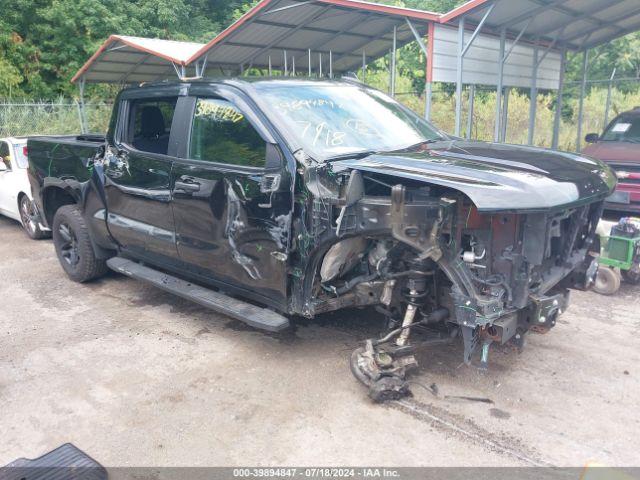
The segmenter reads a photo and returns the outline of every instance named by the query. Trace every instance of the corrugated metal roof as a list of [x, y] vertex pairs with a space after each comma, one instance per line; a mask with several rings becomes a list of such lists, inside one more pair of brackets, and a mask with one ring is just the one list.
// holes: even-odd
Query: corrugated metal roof
[[200, 43], [184, 42], [118, 35], [111, 35], [98, 50], [73, 77], [72, 82], [77, 81], [82, 75], [89, 82], [124, 83], [147, 81], [151, 81], [162, 78], [174, 71], [172, 63], [179, 65], [187, 65], [190, 58], [205, 45]]
[[438, 21], [440, 15], [435, 13], [353, 0], [263, 0], [238, 21], [201, 49], [190, 61], [207, 59], [207, 66], [215, 65], [221, 61], [228, 62], [231, 46], [237, 49], [235, 60], [238, 69], [252, 67], [267, 68], [270, 56], [272, 68], [283, 69], [285, 63], [283, 50], [287, 50], [287, 65], [290, 69], [293, 62], [299, 69], [307, 69], [309, 64], [308, 49], [312, 50], [312, 67], [316, 72], [319, 54], [325, 55], [324, 71], [328, 71], [328, 54], [332, 55], [334, 72], [338, 73], [356, 69], [361, 65], [363, 51], [369, 59], [375, 59], [387, 53], [391, 47], [394, 25], [398, 30], [398, 48], [415, 40], [405, 20], [410, 19], [421, 34], [426, 35], [429, 21]]
[[457, 25], [461, 17], [465, 17], [469, 29], [481, 21], [491, 4], [496, 4], [484, 25], [483, 34], [498, 34], [503, 27], [507, 30], [509, 38], [515, 38], [524, 29], [523, 41], [577, 50], [593, 47], [640, 29], [640, 0], [472, 0], [446, 14], [440, 14], [355, 0], [262, 0], [241, 18], [206, 45], [200, 44], [114, 35], [110, 37], [74, 77], [73, 82], [83, 76], [87, 82], [113, 82], [120, 83], [158, 80], [175, 76], [173, 64], [194, 70], [194, 64], [206, 60], [208, 67], [219, 67], [235, 73], [250, 67], [267, 68], [270, 59], [273, 69], [283, 69], [286, 55], [289, 69], [295, 63], [297, 69], [304, 71], [309, 67], [309, 50], [312, 50], [311, 67], [316, 73], [321, 56], [324, 72], [328, 71], [329, 52], [333, 55], [333, 72], [338, 73], [359, 69], [364, 51], [368, 61], [387, 55], [392, 45], [392, 31], [397, 28], [397, 46], [401, 47], [415, 40], [406, 20], [411, 21], [421, 36], [426, 36], [430, 22]]
[[[564, 46], [570, 50], [582, 50], [592, 48], [640, 29], [640, 0], [495, 0], [496, 5], [486, 22], [487, 31], [505, 28], [514, 36], [524, 29], [524, 38], [530, 41], [554, 42], [557, 47]], [[472, 0], [442, 16], [439, 22], [456, 24], [463, 14], [471, 23], [480, 21], [494, 0]]]

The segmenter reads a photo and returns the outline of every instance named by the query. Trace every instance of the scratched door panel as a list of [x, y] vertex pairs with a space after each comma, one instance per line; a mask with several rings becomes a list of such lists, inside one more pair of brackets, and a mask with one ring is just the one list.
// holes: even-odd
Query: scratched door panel
[[218, 97], [192, 97], [190, 120], [183, 135], [190, 140], [181, 157], [175, 161], [172, 173], [172, 202], [176, 228], [177, 248], [181, 259], [191, 270], [278, 308], [286, 309], [288, 252], [292, 204], [291, 181], [284, 171], [282, 153], [260, 123], [250, 106], [232, 93], [226, 92], [233, 101]]
[[264, 172], [243, 172], [228, 170], [216, 165], [197, 165], [180, 162], [174, 165], [173, 176], [174, 183], [199, 184], [199, 190], [195, 191], [174, 186], [173, 207], [176, 229], [177, 248], [181, 259], [198, 274], [243, 290], [248, 290], [277, 304], [284, 304], [286, 300], [286, 265], [290, 216], [281, 213], [286, 207], [277, 193], [266, 195], [260, 191]]
[[121, 246], [132, 254], [153, 262], [155, 258], [163, 263], [178, 257], [175, 242], [175, 232], [171, 206], [171, 172], [173, 160], [176, 153], [174, 120], [178, 101], [178, 96], [162, 97], [151, 96], [131, 100], [126, 105], [123, 137], [117, 148], [108, 150], [104, 167], [105, 179], [105, 191], [108, 201], [107, 223], [110, 231]]

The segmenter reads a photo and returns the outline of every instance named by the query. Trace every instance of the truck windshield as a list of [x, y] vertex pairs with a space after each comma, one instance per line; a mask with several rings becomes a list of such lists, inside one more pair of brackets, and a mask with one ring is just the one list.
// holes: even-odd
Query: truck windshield
[[315, 84], [302, 84], [263, 83], [254, 85], [261, 98], [308, 155], [319, 161], [323, 161], [371, 152], [394, 151], [447, 137], [417, 115], [405, 109], [391, 98], [377, 91], [354, 85], [321, 83]]
[[602, 141], [626, 142], [635, 143], [640, 143], [640, 116], [635, 116], [629, 117], [621, 116], [612, 123], [601, 138]]

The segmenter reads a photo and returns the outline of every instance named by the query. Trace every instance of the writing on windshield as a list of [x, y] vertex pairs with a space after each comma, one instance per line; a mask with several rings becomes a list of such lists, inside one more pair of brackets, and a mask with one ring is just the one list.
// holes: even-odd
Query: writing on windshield
[[274, 113], [285, 123], [288, 130], [309, 154], [320, 160], [334, 156], [365, 151], [381, 151], [398, 149], [440, 137], [439, 133], [426, 122], [412, 112], [408, 112], [392, 99], [376, 91], [343, 84], [294, 85], [280, 86], [259, 85], [261, 98], [267, 102]]

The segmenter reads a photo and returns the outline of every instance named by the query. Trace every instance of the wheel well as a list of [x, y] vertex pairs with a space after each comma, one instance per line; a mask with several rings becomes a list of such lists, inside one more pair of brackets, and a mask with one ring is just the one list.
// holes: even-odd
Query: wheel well
[[20, 208], [20, 204], [23, 197], [28, 195], [24, 192], [20, 192], [18, 195], [17, 200], [18, 208]]
[[44, 215], [49, 226], [52, 226], [54, 217], [57, 210], [64, 205], [73, 205], [77, 203], [74, 197], [63, 189], [56, 187], [51, 187], [46, 189], [43, 196], [43, 203]]

